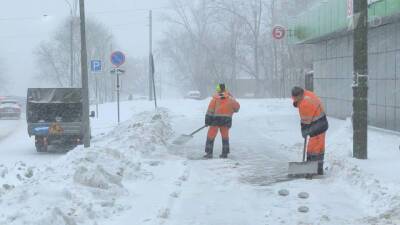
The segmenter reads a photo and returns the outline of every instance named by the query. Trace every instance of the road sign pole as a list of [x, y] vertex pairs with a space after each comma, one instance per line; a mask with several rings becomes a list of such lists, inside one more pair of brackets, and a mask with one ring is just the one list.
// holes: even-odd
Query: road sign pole
[[120, 123], [120, 82], [120, 74], [124, 73], [125, 71], [119, 68], [125, 61], [125, 56], [122, 52], [118, 51], [111, 53], [111, 63], [116, 67], [110, 72], [117, 75], [117, 109], [118, 119], [118, 123]]
[[98, 76], [96, 75], [95, 79], [96, 83], [95, 81], [96, 89], [96, 118], [98, 119], [99, 110], [98, 109], [98, 104], [99, 100], [98, 95]]
[[98, 101], [99, 103], [98, 79], [99, 74], [102, 72], [102, 64], [101, 60], [91, 60], [91, 70], [92, 74], [95, 76], [95, 91], [96, 109], [96, 118], [98, 118]]
[[117, 78], [117, 108], [118, 114], [117, 112], [118, 116], [118, 123], [120, 123], [120, 81], [119, 76], [119, 72], [118, 68], [116, 72]]

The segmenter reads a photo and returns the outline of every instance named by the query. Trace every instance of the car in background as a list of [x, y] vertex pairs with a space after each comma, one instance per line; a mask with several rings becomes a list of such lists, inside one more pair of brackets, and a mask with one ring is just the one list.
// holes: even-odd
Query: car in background
[[4, 100], [0, 101], [0, 119], [8, 118], [13, 119], [20, 119], [22, 110], [20, 105], [18, 101], [16, 100]]
[[189, 91], [185, 96], [184, 98], [187, 99], [192, 99], [199, 100], [203, 99], [201, 97], [201, 93], [198, 91]]

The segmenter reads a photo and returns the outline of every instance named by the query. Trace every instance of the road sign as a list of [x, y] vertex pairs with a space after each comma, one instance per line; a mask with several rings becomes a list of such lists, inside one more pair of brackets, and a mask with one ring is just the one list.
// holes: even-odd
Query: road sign
[[347, 18], [352, 18], [353, 16], [353, 10], [354, 4], [353, 0], [347, 0], [347, 8], [346, 12], [347, 14]]
[[91, 60], [91, 72], [94, 73], [98, 73], [102, 72], [102, 64], [101, 60]]
[[286, 33], [286, 29], [283, 26], [277, 25], [273, 28], [272, 33], [273, 38], [279, 40], [284, 38]]
[[110, 59], [111, 59], [111, 63], [116, 67], [118, 67], [122, 65], [125, 61], [125, 57], [124, 53], [123, 53], [120, 51], [116, 51], [112, 53]]
[[110, 72], [112, 74], [116, 74], [120, 75], [126, 72], [125, 71], [125, 70], [118, 68], [113, 68], [115, 69], [111, 69]]

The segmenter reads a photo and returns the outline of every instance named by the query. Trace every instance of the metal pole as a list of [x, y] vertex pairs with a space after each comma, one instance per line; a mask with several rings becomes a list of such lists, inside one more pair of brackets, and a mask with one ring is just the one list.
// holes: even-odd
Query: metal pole
[[353, 21], [354, 25], [353, 44], [354, 45], [353, 52], [354, 77], [353, 94], [353, 156], [358, 159], [368, 159], [367, 153], [368, 121], [368, 0], [354, 0], [354, 6]]
[[73, 52], [73, 27], [74, 23], [73, 22], [74, 18], [74, 14], [73, 10], [75, 10], [76, 13], [76, 3], [75, 1], [74, 6], [67, 0], [65, 0], [65, 1], [70, 8], [70, 87], [73, 87], [74, 85], [74, 71], [73, 59], [74, 61]]
[[117, 79], [117, 108], [118, 114], [117, 112], [118, 116], [118, 123], [120, 123], [120, 84], [119, 73], [118, 69], [116, 69]]
[[98, 120], [98, 104], [99, 100], [98, 93], [98, 77], [96, 74], [95, 80], [96, 84], [95, 82], [96, 88], [96, 117]]
[[[110, 78], [110, 82], [109, 82], [111, 86], [110, 85], [111, 97], [111, 102], [114, 102], [115, 100], [115, 76], [111, 76]], [[113, 52], [113, 45], [111, 42], [110, 47], [110, 52]]]
[[74, 85], [74, 67], [73, 63], [74, 64], [73, 47], [73, 21], [74, 19], [72, 10], [71, 8], [71, 13], [70, 30], [70, 87], [73, 87]]
[[86, 42], [85, 19], [85, 13], [84, 0], [79, 0], [80, 6], [80, 22], [81, 44], [81, 70], [83, 103], [82, 118], [82, 122], [84, 126], [83, 128], [84, 130], [84, 147], [86, 148], [90, 147], [90, 131], [89, 108], [89, 96], [88, 79], [87, 56]]
[[155, 74], [154, 67], [154, 58], [152, 54], [151, 55], [151, 69], [152, 79], [153, 95], [154, 99], [155, 109], [157, 109], [157, 97], [156, 92], [155, 81], [155, 77], [154, 72]]
[[163, 92], [162, 88], [163, 90], [163, 85], [162, 74], [159, 74], [159, 99], [162, 100], [163, 96], [162, 97]]
[[152, 75], [152, 71], [151, 67], [152, 67], [151, 61], [152, 53], [152, 10], [150, 10], [149, 13], [149, 100], [152, 101], [153, 99], [153, 92], [152, 87], [153, 89], [153, 83], [152, 79], [153, 79]]

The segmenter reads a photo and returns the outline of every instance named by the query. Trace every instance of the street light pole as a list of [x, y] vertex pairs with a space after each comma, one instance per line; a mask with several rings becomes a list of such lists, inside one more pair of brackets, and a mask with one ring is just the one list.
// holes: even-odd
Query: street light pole
[[149, 100], [152, 101], [154, 96], [153, 95], [153, 82], [152, 65], [152, 40], [153, 42], [152, 37], [152, 10], [150, 10], [149, 13]]
[[65, 1], [70, 8], [70, 87], [72, 88], [74, 85], [74, 65], [73, 46], [73, 31], [74, 19], [73, 8], [74, 8], [68, 0], [65, 0]]
[[85, 19], [85, 13], [84, 0], [79, 0], [80, 8], [80, 23], [81, 45], [81, 63], [82, 89], [83, 101], [82, 120], [84, 127], [84, 147], [86, 148], [90, 147], [90, 131], [89, 108], [89, 96], [88, 79], [87, 56], [86, 42]]
[[70, 14], [71, 12], [70, 25], [70, 87], [72, 88], [74, 85], [74, 64], [73, 47], [73, 31], [74, 19], [72, 10], [71, 8]]

